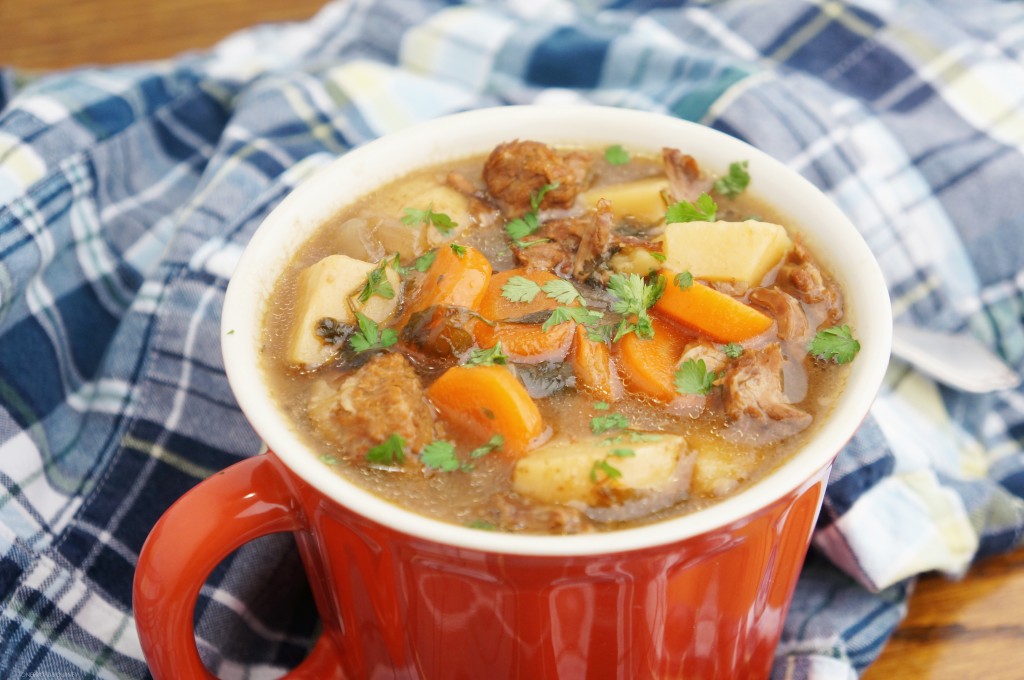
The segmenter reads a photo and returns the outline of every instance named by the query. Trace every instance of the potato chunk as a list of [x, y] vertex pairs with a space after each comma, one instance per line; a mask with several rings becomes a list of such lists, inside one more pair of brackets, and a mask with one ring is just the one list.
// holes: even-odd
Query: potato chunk
[[690, 272], [694, 277], [709, 280], [730, 280], [747, 282], [752, 285], [758, 285], [770, 269], [780, 262], [793, 245], [784, 227], [773, 223], [749, 220], [742, 222], [704, 222], [700, 221], [668, 224], [665, 228], [664, 241], [665, 267], [678, 272]]
[[696, 443], [696, 461], [694, 466], [691, 490], [695, 497], [715, 498], [725, 495], [733, 491], [742, 482], [748, 479], [760, 462], [756, 449], [748, 446], [734, 445], [718, 440], [709, 440]]
[[316, 331], [321, 319], [331, 318], [345, 324], [356, 323], [355, 311], [359, 311], [378, 323], [386, 321], [398, 306], [401, 283], [398, 273], [391, 267], [384, 267], [385, 275], [395, 294], [390, 300], [374, 294], [365, 302], [358, 301], [358, 297], [370, 274], [378, 265], [338, 254], [326, 257], [302, 271], [298, 276], [295, 303], [295, 318], [287, 356], [291, 363], [309, 368], [319, 366], [333, 354], [334, 349], [322, 342]]
[[668, 181], [663, 175], [619, 184], [593, 188], [582, 194], [587, 207], [594, 208], [602, 197], [610, 202], [615, 217], [619, 219], [630, 217], [647, 224], [657, 224], [664, 220], [666, 208], [663, 192], [668, 191]]
[[591, 437], [574, 441], [555, 441], [528, 453], [517, 461], [513, 474], [513, 488], [519, 494], [552, 504], [582, 503], [586, 505], [607, 505], [618, 496], [630, 496], [629, 492], [656, 493], [671, 488], [678, 494], [682, 481], [682, 493], [688, 488], [689, 467], [680, 463], [691, 457], [683, 437], [676, 435], [643, 435], [637, 433], [633, 436]]

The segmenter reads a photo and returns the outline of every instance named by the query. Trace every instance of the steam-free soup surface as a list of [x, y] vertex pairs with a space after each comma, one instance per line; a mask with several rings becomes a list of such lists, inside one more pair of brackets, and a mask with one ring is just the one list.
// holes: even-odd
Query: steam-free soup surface
[[828, 414], [843, 382], [847, 364], [859, 347], [844, 317], [842, 293], [769, 200], [755, 200], [743, 158], [715, 176], [679, 149], [646, 156], [618, 146], [575, 150], [515, 139], [479, 157], [411, 173], [363, 198], [323, 226], [302, 249], [277, 283], [264, 320], [263, 369], [281, 406], [327, 468], [394, 502], [427, 516], [482, 529], [561, 533], [596, 531], [649, 522], [694, 510], [741, 490], [790, 455]]

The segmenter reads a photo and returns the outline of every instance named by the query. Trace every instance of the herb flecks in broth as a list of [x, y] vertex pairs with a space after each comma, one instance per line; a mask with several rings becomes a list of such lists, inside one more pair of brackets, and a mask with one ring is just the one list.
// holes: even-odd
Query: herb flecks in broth
[[793, 453], [829, 411], [859, 344], [844, 317], [841, 292], [772, 205], [752, 196], [748, 162], [738, 159], [719, 177], [704, 171], [696, 159], [675, 148], [651, 156], [613, 143], [597, 149], [559, 148], [530, 140], [503, 143], [486, 155], [414, 172], [352, 204], [308, 241], [278, 283], [265, 320], [265, 366], [281, 406], [330, 470], [417, 512], [465, 526], [512, 531], [565, 533], [604, 530], [657, 520], [703, 507], [757, 479]]

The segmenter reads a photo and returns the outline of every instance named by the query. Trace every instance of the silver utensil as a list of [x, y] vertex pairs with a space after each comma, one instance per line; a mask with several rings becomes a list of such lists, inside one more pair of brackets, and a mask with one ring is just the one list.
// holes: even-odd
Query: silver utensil
[[1021, 383], [1021, 377], [998, 356], [974, 337], [967, 334], [949, 334], [902, 324], [894, 324], [892, 354], [923, 373], [944, 384], [965, 392], [982, 393], [1015, 388]]

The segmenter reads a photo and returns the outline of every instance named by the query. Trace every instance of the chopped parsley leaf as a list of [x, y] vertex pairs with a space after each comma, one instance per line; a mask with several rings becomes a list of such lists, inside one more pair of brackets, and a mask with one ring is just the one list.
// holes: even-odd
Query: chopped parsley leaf
[[621, 145], [616, 144], [608, 147], [604, 150], [604, 156], [606, 161], [612, 165], [624, 165], [630, 161], [630, 155]]
[[747, 187], [750, 181], [750, 177], [747, 169], [748, 165], [748, 161], [731, 162], [727, 175], [716, 180], [713, 187], [715, 191], [730, 198], [734, 198], [744, 191]]
[[495, 434], [484, 444], [474, 449], [470, 452], [469, 456], [474, 459], [482, 457], [504, 446], [505, 441], [503, 436], [500, 434]]
[[849, 363], [860, 350], [860, 343], [853, 337], [849, 326], [844, 324], [823, 329], [817, 332], [815, 336], [808, 345], [808, 350], [811, 355], [820, 360], [827, 361], [833, 361], [839, 364]]
[[594, 402], [593, 408], [596, 410], [608, 410], [610, 407], [610, 403], [602, 401]]
[[628, 427], [630, 423], [627, 417], [619, 413], [611, 413], [606, 415], [592, 417], [590, 424], [593, 434], [601, 434], [613, 430], [622, 429]]
[[602, 472], [606, 479], [619, 479], [622, 475], [621, 471], [614, 467], [606, 459], [595, 461], [590, 472], [590, 480], [595, 483], [599, 482], [598, 474]]
[[451, 472], [460, 469], [461, 464], [455, 454], [455, 446], [450, 442], [443, 440], [435, 440], [425, 445], [420, 453], [420, 460], [427, 467], [444, 472]]
[[398, 339], [397, 333], [392, 329], [380, 330], [376, 322], [360, 312], [355, 312], [359, 329], [349, 339], [349, 343], [353, 350], [357, 352], [386, 348], [396, 343]]
[[403, 464], [405, 459], [405, 450], [406, 442], [399, 434], [393, 433], [382, 443], [370, 448], [367, 452], [366, 457], [367, 461], [375, 464], [389, 466]]
[[366, 282], [358, 297], [359, 302], [365, 303], [374, 295], [387, 299], [393, 299], [395, 295], [394, 289], [387, 277], [385, 268], [388, 261], [382, 260], [378, 266], [368, 273]]
[[653, 330], [647, 310], [661, 297], [665, 288], [665, 277], [659, 274], [649, 283], [634, 272], [627, 276], [620, 274], [613, 274], [608, 281], [608, 290], [617, 300], [613, 303], [612, 310], [623, 315], [612, 341], [617, 341], [629, 332], [634, 332], [641, 338], [649, 339], [653, 337]]
[[593, 325], [603, 317], [603, 312], [591, 310], [584, 307], [573, 307], [559, 306], [554, 310], [546, 321], [541, 326], [541, 331], [548, 331], [551, 327], [571, 320], [584, 325]]
[[735, 359], [740, 357], [744, 352], [743, 346], [735, 342], [731, 342], [722, 346], [723, 352], [730, 358]]
[[450, 247], [452, 251], [456, 256], [460, 258], [464, 256], [467, 251], [465, 246], [455, 243], [451, 243]]
[[502, 296], [513, 302], [521, 302], [530, 303], [541, 291], [541, 286], [532, 280], [522, 276], [517, 275], [510, 278], [502, 287]]
[[698, 221], [714, 222], [717, 218], [717, 203], [707, 194], [703, 192], [693, 204], [687, 201], [681, 201], [669, 206], [666, 212], [666, 223], [672, 223]]
[[690, 272], [686, 271], [678, 274], [674, 277], [673, 281], [676, 286], [682, 290], [685, 290], [693, 285], [694, 279]]
[[713, 371], [708, 371], [704, 359], [690, 359], [683, 362], [674, 374], [675, 389], [681, 394], [693, 394], [706, 395], [711, 391], [714, 381], [719, 376]]
[[[531, 210], [521, 217], [509, 221], [505, 226], [506, 232], [518, 247], [526, 247], [523, 239], [537, 231], [540, 225], [538, 215], [540, 205], [545, 195], [550, 191], [558, 187], [558, 182], [551, 184], [547, 184], [531, 194]], [[527, 244], [532, 245], [538, 241]]]
[[469, 365], [477, 365], [481, 366], [494, 365], [506, 365], [508, 357], [504, 353], [499, 340], [493, 347], [472, 350], [466, 363]]
[[413, 208], [405, 208], [405, 214], [401, 219], [402, 223], [410, 226], [419, 224], [428, 225], [432, 225], [442, 233], [446, 235], [458, 226], [446, 213], [435, 213], [432, 209], [433, 205], [431, 202], [425, 210]]

